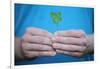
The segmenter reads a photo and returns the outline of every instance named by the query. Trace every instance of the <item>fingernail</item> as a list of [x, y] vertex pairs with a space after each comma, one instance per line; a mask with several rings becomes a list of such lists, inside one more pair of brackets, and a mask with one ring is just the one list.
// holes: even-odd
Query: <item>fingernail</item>
[[52, 52], [51, 56], [55, 56], [56, 54], [56, 52]]

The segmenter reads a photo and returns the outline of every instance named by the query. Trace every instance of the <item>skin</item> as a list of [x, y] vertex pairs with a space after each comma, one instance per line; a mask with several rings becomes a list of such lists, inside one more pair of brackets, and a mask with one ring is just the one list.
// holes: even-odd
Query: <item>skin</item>
[[91, 37], [89, 36], [87, 37], [84, 31], [80, 30], [70, 30], [66, 31], [60, 31], [56, 32], [54, 37], [52, 38], [53, 44], [54, 45], [52, 45], [54, 49], [55, 49], [57, 53], [61, 53], [67, 55], [76, 57], [80, 57], [84, 55], [85, 54], [89, 53], [93, 51], [93, 39], [91, 35]]
[[[15, 40], [15, 45], [16, 59], [26, 59], [24, 58], [28, 59], [40, 56], [52, 56], [56, 55], [56, 53], [53, 49], [52, 47], [51, 34], [48, 32], [44, 30], [37, 28], [28, 28], [22, 38], [23, 39], [19, 39]], [[17, 52], [18, 51], [20, 52]]]
[[94, 43], [93, 40], [93, 35], [91, 36], [86, 36], [85, 32], [81, 30], [73, 30], [59, 31], [55, 32], [54, 36], [52, 36], [52, 34], [42, 29], [30, 27], [29, 29], [28, 27], [22, 38], [15, 38], [15, 56], [16, 60], [27, 59], [29, 59], [41, 56], [55, 56], [57, 52], [58, 53], [59, 53], [67, 55], [76, 57], [80, 57], [84, 55], [85, 54], [87, 54], [93, 52]]

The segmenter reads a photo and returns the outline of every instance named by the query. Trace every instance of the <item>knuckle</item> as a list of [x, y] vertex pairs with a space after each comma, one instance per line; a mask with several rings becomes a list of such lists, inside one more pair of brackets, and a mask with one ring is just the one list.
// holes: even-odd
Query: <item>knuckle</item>
[[86, 38], [81, 39], [84, 41], [82, 41], [84, 45], [87, 45], [88, 41]]
[[81, 37], [84, 36], [85, 38], [85, 32], [83, 30], [79, 30], [80, 35]]
[[29, 48], [27, 43], [23, 42], [22, 45], [22, 49], [25, 51], [29, 50], [31, 48]]
[[24, 34], [22, 37], [22, 41], [27, 41], [27, 39], [31, 36], [28, 34]]
[[25, 47], [26, 46], [22, 46], [22, 52], [25, 54], [27, 51]]

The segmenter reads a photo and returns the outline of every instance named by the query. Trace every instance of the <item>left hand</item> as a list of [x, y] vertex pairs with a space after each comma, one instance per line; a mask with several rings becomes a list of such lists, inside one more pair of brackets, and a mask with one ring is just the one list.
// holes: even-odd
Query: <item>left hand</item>
[[88, 46], [88, 42], [85, 32], [81, 30], [70, 30], [66, 31], [59, 31], [55, 33], [55, 37], [52, 38], [53, 43], [53, 47], [56, 51], [58, 53], [62, 53], [66, 55], [72, 56], [79, 57], [83, 56], [86, 52], [87, 46]]

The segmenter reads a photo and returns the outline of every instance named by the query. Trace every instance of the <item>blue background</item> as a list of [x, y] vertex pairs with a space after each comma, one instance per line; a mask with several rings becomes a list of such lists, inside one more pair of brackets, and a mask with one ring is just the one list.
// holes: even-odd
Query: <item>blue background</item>
[[[16, 37], [20, 37], [20, 39], [23, 35], [25, 31], [28, 27], [36, 27], [44, 29], [52, 33], [53, 33], [60, 30], [79, 29], [81, 29], [85, 31], [87, 35], [88, 34], [93, 34], [94, 20], [94, 9], [92, 8], [78, 7], [74, 7], [56, 6], [40, 5], [23, 4], [15, 4], [15, 35]], [[82, 57], [83, 58], [79, 58], [68, 56], [66, 56], [62, 54], [57, 54], [56, 56], [52, 57], [39, 57], [35, 59], [30, 60], [16, 61], [15, 63], [16, 65], [27, 64], [35, 64], [48, 63], [52, 63], [67, 62], [84, 61], [94, 60], [93, 59], [93, 55], [89, 54]], [[59, 22], [59, 25], [57, 29], [57, 27], [53, 22], [51, 16], [50, 17], [50, 12], [61, 12], [62, 21]]]

